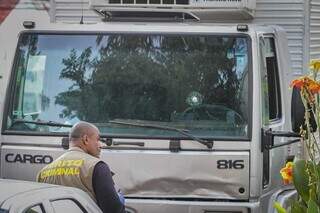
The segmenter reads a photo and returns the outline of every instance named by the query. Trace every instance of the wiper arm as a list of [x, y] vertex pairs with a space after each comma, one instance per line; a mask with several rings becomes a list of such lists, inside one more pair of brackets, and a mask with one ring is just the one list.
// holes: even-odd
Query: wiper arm
[[72, 126], [73, 125], [60, 123], [53, 121], [43, 121], [41, 120], [31, 121], [20, 119], [16, 119], [14, 120], [13, 120], [11, 125], [10, 128], [12, 128], [15, 124], [22, 123], [27, 123], [40, 125], [47, 126], [66, 127], [67, 127], [71, 128]]
[[148, 128], [161, 129], [166, 130], [179, 132], [179, 133], [192, 139], [206, 146], [210, 149], [212, 149], [213, 145], [213, 141], [207, 141], [192, 135], [193, 134], [187, 133], [190, 131], [185, 129], [180, 129], [172, 127], [163, 126], [159, 125], [148, 124], [140, 123], [134, 123], [119, 121], [109, 121], [109, 123], [114, 124], [126, 125], [131, 126], [135, 126], [139, 127]]

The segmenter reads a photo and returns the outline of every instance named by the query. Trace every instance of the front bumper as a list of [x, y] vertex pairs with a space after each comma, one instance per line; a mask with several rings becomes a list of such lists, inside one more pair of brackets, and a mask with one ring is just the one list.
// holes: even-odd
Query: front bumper
[[261, 213], [265, 211], [260, 210], [260, 202], [230, 202], [208, 201], [185, 201], [169, 200], [147, 199], [126, 199], [127, 212], [130, 213]]

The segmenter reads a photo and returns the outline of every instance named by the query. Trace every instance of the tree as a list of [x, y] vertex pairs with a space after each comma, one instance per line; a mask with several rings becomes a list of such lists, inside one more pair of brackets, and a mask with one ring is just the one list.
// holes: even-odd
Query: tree
[[235, 43], [235, 39], [223, 39], [222, 37], [196, 36], [130, 35], [108, 35], [104, 36], [98, 35], [97, 40], [98, 55], [92, 56], [92, 47], [88, 47], [78, 56], [76, 50], [71, 50], [69, 57], [62, 61], [65, 67], [61, 72], [60, 78], [71, 80], [73, 84], [68, 91], [59, 94], [56, 98], [56, 103], [65, 106], [61, 116], [66, 117], [76, 116], [80, 119], [88, 120], [94, 122], [105, 122], [109, 120], [118, 118], [127, 119], [135, 119], [155, 121], [170, 121], [172, 113], [182, 112], [189, 107], [186, 99], [190, 93], [196, 91], [204, 96], [204, 102], [208, 104], [222, 103], [232, 108], [237, 108], [239, 101], [236, 94], [239, 89], [239, 80], [234, 69], [234, 60], [226, 57], [228, 49]]

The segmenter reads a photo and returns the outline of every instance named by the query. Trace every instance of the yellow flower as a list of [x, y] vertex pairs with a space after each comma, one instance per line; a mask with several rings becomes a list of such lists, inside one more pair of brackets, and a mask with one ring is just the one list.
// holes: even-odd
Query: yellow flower
[[280, 173], [282, 177], [285, 184], [289, 184], [292, 183], [293, 177], [293, 164], [294, 166], [293, 162], [288, 162], [285, 167], [280, 170]]
[[311, 60], [309, 67], [310, 69], [316, 71], [320, 71], [320, 59], [316, 59], [318, 60]]

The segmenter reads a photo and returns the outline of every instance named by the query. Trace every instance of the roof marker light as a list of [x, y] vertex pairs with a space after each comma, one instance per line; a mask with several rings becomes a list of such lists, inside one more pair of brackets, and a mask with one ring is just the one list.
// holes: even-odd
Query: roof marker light
[[31, 29], [35, 28], [35, 22], [31, 21], [25, 21], [24, 20], [23, 25], [26, 29]]
[[247, 32], [248, 30], [248, 25], [244, 24], [241, 24], [237, 25], [237, 30], [241, 32]]

